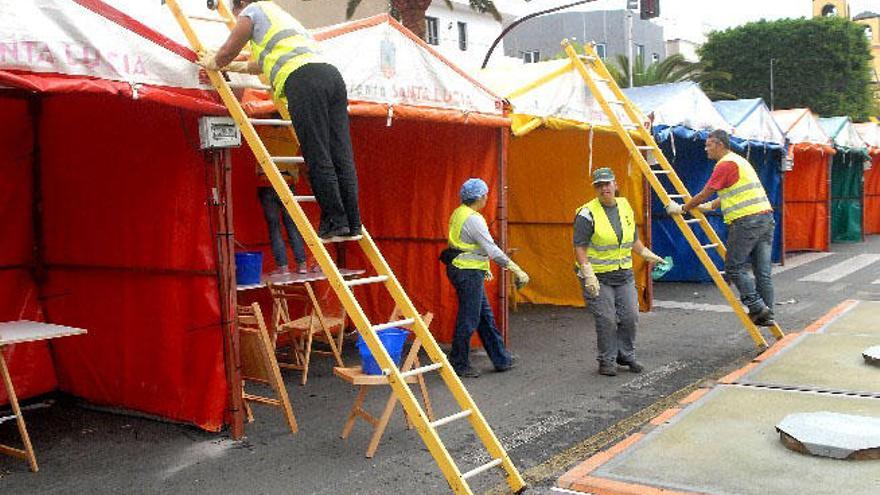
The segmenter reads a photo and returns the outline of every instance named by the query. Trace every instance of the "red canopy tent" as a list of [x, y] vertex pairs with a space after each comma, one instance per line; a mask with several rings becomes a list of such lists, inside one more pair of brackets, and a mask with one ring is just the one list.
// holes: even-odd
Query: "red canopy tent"
[[[159, 1], [37, 0], [17, 6], [12, 16], [0, 19], [0, 108], [4, 125], [0, 137], [0, 214], [6, 220], [0, 228], [0, 311], [1, 320], [34, 319], [87, 328], [88, 336], [56, 343], [13, 346], [7, 355], [17, 390], [23, 399], [58, 388], [93, 403], [137, 411], [214, 430], [230, 423], [240, 426], [240, 411], [233, 407], [238, 381], [234, 359], [224, 356], [235, 289], [230, 283], [231, 253], [224, 251], [228, 218], [223, 195], [229, 184], [215, 155], [199, 151], [198, 116], [225, 112], [203, 82], [176, 24]], [[441, 315], [438, 336], [451, 334], [451, 288], [441, 280], [436, 257], [458, 185], [469, 175], [482, 175], [500, 191], [504, 120], [499, 100], [431, 52], [392, 21], [384, 17], [332, 31], [340, 35], [373, 28], [385, 31], [401, 54], [413, 47], [433, 57], [421, 57], [434, 72], [419, 72], [422, 87], [410, 92], [444, 96], [433, 105], [420, 106], [395, 93], [392, 126], [385, 127], [390, 105], [364, 98], [352, 104], [353, 128], [365, 221], [416, 303]], [[254, 160], [242, 149], [233, 156], [235, 226], [244, 243], [258, 244], [265, 234], [252, 184]], [[469, 91], [447, 100], [444, 91], [463, 91], [465, 81]], [[208, 37], [218, 45], [226, 33], [218, 32]], [[346, 75], [351, 92], [360, 87]]]
[[772, 115], [784, 132], [789, 143], [789, 158], [792, 162], [792, 169], [784, 174], [784, 244], [786, 252], [801, 251], [828, 251], [830, 246], [830, 203], [831, 199], [830, 180], [831, 157], [834, 153], [831, 140], [823, 131], [816, 118], [808, 108], [802, 109], [780, 110], [773, 111]]
[[855, 124], [856, 129], [869, 147], [869, 153], [871, 157], [871, 168], [864, 171], [864, 211], [863, 215], [864, 227], [864, 234], [880, 234], [880, 124], [873, 122]]

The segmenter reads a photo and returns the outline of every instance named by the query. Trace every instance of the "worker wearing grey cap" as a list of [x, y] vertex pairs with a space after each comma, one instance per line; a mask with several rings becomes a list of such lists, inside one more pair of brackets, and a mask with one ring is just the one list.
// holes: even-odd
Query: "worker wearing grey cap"
[[640, 373], [644, 368], [636, 359], [634, 344], [638, 319], [638, 300], [632, 268], [632, 251], [636, 252], [648, 262], [663, 264], [664, 260], [646, 248], [638, 238], [633, 210], [626, 198], [616, 196], [616, 183], [613, 171], [604, 167], [596, 170], [592, 175], [592, 182], [597, 197], [577, 209], [574, 224], [574, 250], [577, 263], [576, 272], [582, 285], [583, 295], [588, 309], [594, 318], [597, 335], [599, 373], [608, 376], [617, 375], [617, 365], [626, 366], [631, 372]]

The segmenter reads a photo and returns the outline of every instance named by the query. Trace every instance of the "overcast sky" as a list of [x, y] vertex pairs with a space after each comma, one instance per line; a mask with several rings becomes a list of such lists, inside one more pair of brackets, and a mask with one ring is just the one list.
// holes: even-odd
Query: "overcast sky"
[[[660, 0], [661, 18], [657, 21], [664, 26], [666, 38], [684, 38], [699, 42], [702, 34], [712, 30], [728, 28], [764, 18], [770, 20], [788, 17], [795, 18], [812, 16], [812, 4], [811, 0]], [[534, 0], [527, 2], [520, 0], [495, 0], [499, 6], [512, 13], [522, 15], [539, 10], [569, 3], [576, 0]], [[625, 7], [627, 0], [599, 0], [574, 8], [570, 10], [617, 10]], [[856, 15], [867, 10], [880, 13], [880, 0], [850, 0], [851, 14]]]

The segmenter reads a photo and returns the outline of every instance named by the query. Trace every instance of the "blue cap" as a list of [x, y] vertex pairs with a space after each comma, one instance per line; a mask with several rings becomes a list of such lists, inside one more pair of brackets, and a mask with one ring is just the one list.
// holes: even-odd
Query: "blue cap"
[[487, 184], [482, 179], [476, 178], [470, 178], [462, 184], [460, 191], [460, 198], [462, 203], [466, 203], [471, 202], [487, 194], [489, 190]]

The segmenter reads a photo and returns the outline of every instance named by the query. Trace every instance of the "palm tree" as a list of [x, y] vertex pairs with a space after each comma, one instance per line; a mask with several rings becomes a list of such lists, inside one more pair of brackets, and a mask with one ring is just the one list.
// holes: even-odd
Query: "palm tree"
[[[405, 27], [424, 40], [426, 29], [425, 12], [431, 4], [432, 0], [389, 0], [389, 5], [392, 15], [400, 20]], [[496, 21], [501, 21], [501, 16], [494, 4], [492, 0], [469, 0], [470, 8], [481, 13], [490, 13]], [[362, 0], [348, 0], [346, 12], [346, 18], [351, 19]], [[449, 0], [444, 0], [451, 10], [454, 4]]]
[[[680, 54], [673, 54], [663, 60], [646, 65], [643, 57], [637, 57], [633, 62], [633, 86], [642, 86], [685, 81], [692, 81], [700, 84], [710, 99], [735, 99], [735, 96], [725, 92], [708, 89], [710, 82], [722, 80], [727, 81], [731, 80], [731, 74], [723, 71], [710, 70], [701, 62], [689, 62]], [[607, 63], [608, 70], [620, 87], [629, 87], [629, 60], [627, 56], [621, 54], [616, 56], [615, 63]]]

